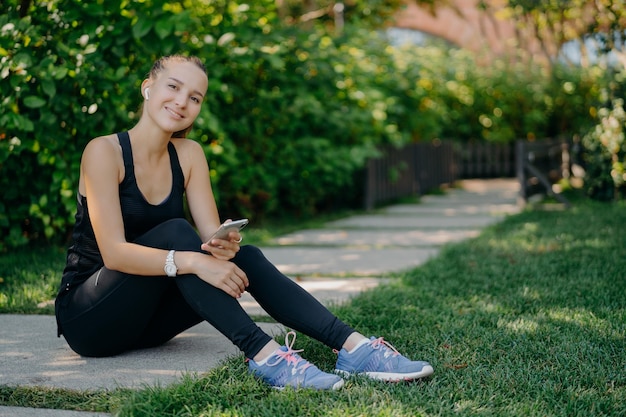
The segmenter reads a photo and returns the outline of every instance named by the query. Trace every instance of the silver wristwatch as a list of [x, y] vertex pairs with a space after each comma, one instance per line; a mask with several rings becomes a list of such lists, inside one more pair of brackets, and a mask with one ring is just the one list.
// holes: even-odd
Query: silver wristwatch
[[165, 272], [168, 277], [175, 277], [177, 274], [177, 267], [175, 263], [174, 262], [174, 256], [175, 250], [170, 250], [166, 258], [164, 269]]

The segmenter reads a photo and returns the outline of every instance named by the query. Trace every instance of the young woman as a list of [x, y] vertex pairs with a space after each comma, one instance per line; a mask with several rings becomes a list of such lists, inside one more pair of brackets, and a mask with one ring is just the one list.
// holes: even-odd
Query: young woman
[[[241, 349], [249, 360], [249, 371], [275, 388], [300, 387], [319, 389], [338, 389], [344, 382], [340, 375], [322, 372], [292, 349], [295, 333], [289, 332], [282, 347], [255, 324], [236, 300], [247, 290], [271, 316], [282, 324], [308, 335], [339, 351], [336, 371], [343, 374], [362, 373], [381, 380], [415, 379], [429, 375], [434, 371], [427, 362], [407, 360], [381, 338], [366, 338], [333, 315], [312, 296], [276, 269], [255, 246], [239, 246], [241, 234], [231, 231], [226, 239], [210, 239], [220, 220], [211, 186], [207, 161], [200, 145], [185, 137], [199, 113], [208, 84], [206, 68], [198, 58], [175, 55], [158, 59], [140, 87], [144, 98], [140, 121], [128, 131], [95, 138], [86, 145], [81, 161], [76, 221], [56, 305], [59, 337], [62, 333], [70, 347], [80, 355], [98, 357], [115, 355], [130, 350], [157, 346], [202, 321], [207, 321]], [[196, 228], [186, 221], [183, 209], [185, 197]]]

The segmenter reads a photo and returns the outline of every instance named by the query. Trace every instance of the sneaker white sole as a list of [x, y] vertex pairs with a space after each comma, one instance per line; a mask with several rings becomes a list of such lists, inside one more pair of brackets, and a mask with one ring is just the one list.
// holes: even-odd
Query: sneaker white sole
[[341, 380], [337, 382], [333, 385], [332, 390], [337, 390], [343, 387], [345, 382], [342, 378]]
[[[425, 365], [420, 372], [406, 373], [399, 373], [377, 372], [366, 372], [356, 374], [358, 375], [364, 375], [370, 378], [383, 381], [390, 382], [409, 381], [426, 377], [431, 375], [435, 372], [431, 365]], [[343, 370], [335, 369], [335, 372], [347, 376], [352, 375], [352, 373]]]
[[[326, 389], [331, 390], [336, 390], [340, 389], [344, 386], [345, 380], [341, 379], [335, 383], [332, 387]], [[303, 387], [299, 386], [295, 388], [290, 386], [289, 387], [289, 388], [300, 389], [306, 389], [323, 390], [327, 390], [323, 388], [307, 387]], [[281, 391], [287, 388], [288, 387], [282, 386], [271, 386], [271, 388]]]

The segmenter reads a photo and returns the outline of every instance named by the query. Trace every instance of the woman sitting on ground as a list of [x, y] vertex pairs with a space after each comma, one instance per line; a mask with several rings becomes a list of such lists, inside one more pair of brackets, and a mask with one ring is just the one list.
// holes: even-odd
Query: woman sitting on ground
[[[63, 334], [70, 347], [80, 355], [96, 357], [112, 356], [130, 350], [158, 346], [198, 323], [207, 321], [236, 345], [249, 359], [249, 370], [273, 387], [283, 388], [287, 386], [320, 389], [338, 389], [345, 383], [339, 374], [363, 374], [379, 380], [408, 380], [429, 376], [434, 370], [428, 362], [408, 360], [381, 338], [366, 338], [332, 314], [311, 295], [277, 270], [255, 246], [240, 246], [240, 232], [231, 232], [226, 239], [208, 239], [221, 223], [211, 186], [208, 165], [202, 147], [186, 137], [199, 113], [208, 85], [207, 71], [199, 58], [176, 55], [158, 59], [140, 87], [144, 98], [139, 122], [129, 130], [92, 139], [86, 147], [81, 160], [76, 221], [55, 308], [59, 335]], [[335, 373], [322, 372], [292, 349], [295, 333], [289, 332], [282, 347], [255, 324], [236, 300], [247, 290], [276, 321], [308, 335], [339, 351]], [[185, 197], [197, 231], [185, 218], [184, 205]]]

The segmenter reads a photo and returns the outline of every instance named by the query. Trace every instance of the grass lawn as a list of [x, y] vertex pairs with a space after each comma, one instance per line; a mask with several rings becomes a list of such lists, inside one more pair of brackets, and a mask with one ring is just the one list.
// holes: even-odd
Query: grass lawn
[[[402, 275], [396, 283], [366, 292], [347, 305], [333, 309], [338, 315], [368, 335], [383, 335], [401, 351], [416, 359], [430, 360], [436, 373], [427, 380], [414, 383], [385, 384], [352, 377], [339, 392], [273, 391], [247, 375], [242, 358], [234, 359], [204, 375], [191, 375], [170, 387], [149, 387], [136, 391], [122, 390], [82, 393], [26, 388], [0, 387], [0, 405], [23, 405], [116, 412], [121, 416], [500, 416], [626, 416], [626, 205], [582, 202], [567, 211], [526, 211], [488, 229], [475, 239], [446, 247], [438, 257], [419, 268]], [[58, 277], [58, 265], [52, 259], [29, 267], [40, 272], [28, 276], [40, 283], [23, 290], [11, 282], [9, 254], [0, 257], [5, 282], [0, 285], [4, 300], [34, 296], [34, 305], [50, 296], [39, 290]], [[299, 334], [296, 348], [305, 348], [304, 356], [329, 371], [334, 366], [335, 354], [317, 342]], [[13, 308], [1, 303], [4, 313]]]

